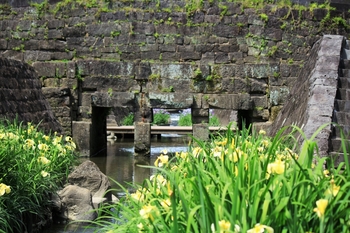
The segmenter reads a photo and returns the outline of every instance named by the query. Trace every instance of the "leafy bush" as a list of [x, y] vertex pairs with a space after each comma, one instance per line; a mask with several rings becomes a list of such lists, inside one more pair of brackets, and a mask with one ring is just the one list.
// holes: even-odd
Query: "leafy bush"
[[[149, 179], [145, 180], [142, 186], [137, 186], [135, 194], [126, 192], [126, 196], [119, 203], [100, 209], [100, 215], [98, 223], [105, 226], [105, 231], [109, 233], [120, 232], [246, 232], [349, 232], [350, 228], [349, 220], [350, 194], [348, 190], [350, 183], [349, 164], [347, 160], [336, 168], [331, 163], [327, 164], [328, 170], [323, 169], [326, 158], [315, 159], [314, 155], [317, 150], [317, 144], [314, 140], [315, 134], [311, 139], [307, 139], [298, 155], [284, 143], [293, 139], [292, 135], [282, 136], [282, 130], [273, 138], [266, 137], [264, 131], [251, 134], [246, 130], [235, 132], [228, 130], [226, 135], [219, 137], [208, 143], [196, 141], [197, 146], [190, 146], [188, 152], [178, 152], [173, 158], [163, 152], [155, 162], [158, 172]], [[116, 221], [109, 221], [110, 214]], [[312, 163], [317, 160], [316, 164]]]
[[134, 123], [134, 115], [133, 113], [129, 113], [128, 115], [124, 117], [122, 121], [122, 125], [127, 126], [133, 125]]
[[169, 124], [170, 117], [170, 113], [163, 109], [154, 109], [153, 112], [153, 123], [156, 125], [164, 125]]
[[192, 122], [191, 111], [190, 109], [186, 109], [182, 111], [179, 118], [178, 125], [181, 126], [192, 126]]
[[37, 128], [30, 124], [24, 126], [15, 122], [13, 124], [9, 122], [0, 122], [0, 129], [0, 217], [0, 232], [25, 232], [27, 225], [32, 223], [28, 219], [42, 220], [46, 218], [50, 207], [51, 196], [64, 182], [75, 159], [73, 152], [76, 147], [71, 137], [63, 137], [55, 134], [51, 136], [38, 131]]

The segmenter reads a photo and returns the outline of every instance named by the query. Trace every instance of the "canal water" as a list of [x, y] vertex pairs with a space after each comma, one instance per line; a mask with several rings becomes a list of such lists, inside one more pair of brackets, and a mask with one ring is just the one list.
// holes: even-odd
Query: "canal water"
[[[151, 140], [151, 153], [150, 157], [141, 157], [139, 158], [134, 156], [134, 143], [132, 138], [119, 138], [116, 140], [108, 140], [107, 147], [107, 156], [103, 157], [98, 157], [86, 158], [82, 160], [88, 159], [97, 164], [101, 171], [109, 177], [125, 187], [128, 187], [128, 184], [134, 184], [136, 183], [141, 184], [144, 179], [149, 177], [156, 172], [155, 169], [140, 167], [144, 165], [149, 166], [153, 166], [158, 155], [160, 155], [165, 148], [168, 153], [174, 153], [178, 151], [186, 151], [189, 139], [188, 136], [182, 136], [174, 134], [161, 134], [163, 135], [153, 136]], [[92, 233], [97, 229], [87, 229], [77, 224], [57, 224], [48, 227], [41, 233]], [[112, 181], [111, 182], [112, 188], [116, 190], [114, 193], [118, 196], [122, 196], [123, 192], [120, 186]]]

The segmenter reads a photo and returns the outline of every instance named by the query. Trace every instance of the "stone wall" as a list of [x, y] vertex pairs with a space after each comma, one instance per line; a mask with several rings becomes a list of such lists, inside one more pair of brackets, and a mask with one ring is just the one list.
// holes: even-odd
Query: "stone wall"
[[[308, 57], [312, 46], [324, 34], [338, 34], [347, 36], [348, 32], [340, 21], [325, 20], [328, 13], [327, 9], [297, 10], [269, 5], [262, 9], [243, 9], [241, 5], [229, 2], [214, 4], [205, 3], [200, 10], [192, 11], [185, 1], [111, 1], [109, 7], [105, 6], [53, 5], [40, 5], [43, 7], [1, 8], [0, 35], [0, 52], [2, 56], [24, 61], [32, 65], [41, 79], [44, 93], [53, 109], [55, 115], [62, 125], [66, 133], [71, 134], [71, 121], [91, 121], [92, 110], [91, 98], [98, 93], [111, 101], [112, 115], [117, 123], [130, 111], [136, 112], [136, 119], [150, 121], [152, 117], [151, 108], [179, 108], [192, 107], [193, 113], [200, 122], [208, 118], [208, 109], [219, 109], [236, 111], [237, 119], [246, 118], [251, 122], [266, 124], [273, 121], [281, 107], [286, 103], [291, 87]], [[332, 12], [332, 17], [348, 20], [349, 12]], [[147, 106], [141, 111], [143, 105]]]
[[[321, 127], [325, 127], [314, 137], [317, 142], [320, 156], [327, 156], [329, 153], [329, 144], [331, 132], [334, 103], [338, 86], [338, 73], [341, 56], [341, 50], [345, 40], [344, 36], [325, 35], [322, 39], [315, 44], [310, 55], [309, 59], [296, 82], [298, 84], [292, 88], [288, 103], [284, 105], [278, 116], [273, 123], [269, 132], [271, 136], [275, 135], [282, 127], [293, 125], [302, 129], [304, 134], [307, 139], [311, 138], [316, 131]], [[299, 136], [299, 141], [304, 142], [303, 136]], [[290, 132], [293, 128], [289, 128], [286, 132]]]
[[17, 118], [19, 122], [28, 123], [26, 122], [31, 122], [36, 125], [39, 124], [39, 128], [47, 132], [55, 132], [62, 133], [62, 128], [54, 116], [49, 105], [44, 96], [41, 89], [41, 83], [36, 74], [33, 68], [23, 62], [1, 58], [0, 59], [0, 116], [1, 120], [6, 119], [12, 121]]

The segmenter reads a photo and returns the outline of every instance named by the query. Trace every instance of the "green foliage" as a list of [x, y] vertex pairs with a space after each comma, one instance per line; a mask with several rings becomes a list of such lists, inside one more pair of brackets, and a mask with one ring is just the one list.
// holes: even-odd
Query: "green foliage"
[[113, 89], [111, 88], [109, 88], [107, 92], [110, 97], [112, 97], [113, 93]]
[[271, 57], [273, 57], [277, 51], [278, 49], [278, 47], [277, 46], [274, 46], [270, 47], [266, 55], [266, 56]]
[[197, 68], [194, 72], [194, 77], [195, 79], [199, 79], [202, 78], [202, 72], [200, 68]]
[[169, 86], [168, 88], [163, 87], [161, 90], [163, 92], [174, 92], [174, 90], [173, 86]]
[[46, 135], [40, 131], [33, 124], [23, 125], [17, 122], [3, 121], [0, 124], [0, 210], [0, 232], [25, 232], [28, 223], [24, 219], [35, 218], [39, 221], [47, 219], [49, 213], [46, 211], [52, 207], [51, 197], [65, 181], [76, 158], [74, 155], [75, 145], [71, 137], [62, 138], [62, 136], [55, 135]]
[[165, 125], [170, 123], [170, 113], [163, 109], [154, 109], [153, 116], [153, 124], [158, 125]]
[[134, 124], [134, 115], [133, 113], [129, 113], [128, 115], [123, 118], [121, 123], [122, 123], [123, 126], [130, 126]]
[[35, 8], [36, 8], [37, 13], [39, 20], [49, 9], [49, 5], [48, 0], [44, 0], [44, 1], [40, 3], [36, 3], [34, 2], [30, 3], [30, 6], [34, 7]]
[[263, 13], [259, 14], [260, 19], [266, 23], [268, 20], [268, 15], [264, 14], [266, 13]]
[[209, 119], [209, 126], [220, 126], [220, 121], [218, 117], [216, 116], [212, 110], [210, 110]]
[[226, 15], [228, 10], [228, 7], [225, 5], [220, 4], [218, 5], [221, 10], [220, 15], [222, 17]]
[[161, 78], [160, 74], [151, 74], [148, 79], [151, 81], [153, 80], [157, 80]]
[[24, 44], [22, 44], [18, 46], [12, 48], [12, 50], [17, 51], [25, 52], [24, 51]]
[[120, 31], [115, 31], [111, 32], [111, 37], [116, 37], [120, 35]]
[[192, 120], [191, 111], [189, 110], [184, 110], [180, 115], [178, 123], [179, 126], [192, 126]]
[[[303, 146], [298, 154], [289, 147], [297, 143], [292, 133], [287, 135], [283, 134], [284, 128], [273, 138], [266, 137], [264, 131], [250, 133], [247, 128], [240, 131], [232, 131], [229, 126], [225, 135], [219, 136], [207, 143], [195, 140], [195, 144], [190, 145], [187, 152], [177, 152], [173, 158], [164, 151], [157, 159], [154, 164], [158, 172], [149, 179], [145, 180], [142, 185], [133, 187], [136, 191], [132, 193], [126, 192], [126, 196], [117, 203], [110, 206], [100, 208], [99, 225], [108, 224], [104, 228], [104, 232], [242, 232], [318, 232], [322, 233], [335, 232], [349, 232], [350, 228], [348, 223], [350, 202], [349, 186], [350, 170], [348, 159], [336, 168], [328, 160], [327, 166], [328, 170], [323, 169], [326, 158], [321, 159], [314, 156], [317, 151], [317, 144], [314, 137], [322, 130], [317, 131], [310, 139], [304, 138]], [[111, 215], [116, 221], [108, 221], [106, 215]], [[293, 129], [305, 137], [300, 129], [293, 127]]]
[[199, 11], [203, 8], [204, 4], [203, 0], [185, 0], [186, 4], [185, 3], [185, 8], [187, 15], [191, 15], [197, 11]]

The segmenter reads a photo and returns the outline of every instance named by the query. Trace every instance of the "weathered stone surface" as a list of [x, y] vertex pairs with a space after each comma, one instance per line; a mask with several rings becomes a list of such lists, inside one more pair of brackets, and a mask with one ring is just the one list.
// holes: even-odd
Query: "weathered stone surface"
[[79, 220], [83, 220], [92, 221], [97, 217], [97, 213], [94, 209], [92, 203], [92, 197], [91, 193], [89, 189], [80, 187], [76, 185], [68, 185], [62, 190], [58, 192], [60, 198], [60, 202], [55, 203], [62, 206], [57, 206], [61, 214], [61, 218], [70, 220], [74, 221]]
[[151, 128], [150, 123], [136, 122], [135, 125], [135, 134], [134, 147], [135, 155], [138, 156], [149, 156], [150, 152], [151, 144], [150, 138], [151, 133], [150, 132]]
[[0, 93], [0, 100], [4, 102], [1, 104], [0, 113], [1, 117], [12, 120], [16, 118], [24, 123], [31, 122], [35, 124], [40, 124], [39, 127], [47, 132], [51, 131], [55, 131], [59, 133], [63, 131], [61, 126], [54, 116], [48, 103], [43, 94], [40, 81], [37, 76], [33, 68], [22, 62], [0, 58], [0, 80], [1, 84]]
[[191, 94], [187, 93], [180, 94], [174, 93], [150, 93], [149, 95], [149, 99], [150, 105], [154, 107], [155, 108], [167, 108], [184, 109], [189, 108], [192, 106], [193, 102], [193, 97]]
[[[294, 123], [297, 127], [303, 127], [303, 131], [308, 139], [322, 125], [331, 123], [333, 112], [334, 101], [337, 87], [337, 83], [331, 81], [323, 82], [323, 77], [335, 80], [337, 79], [338, 66], [334, 64], [339, 64], [341, 47], [344, 39], [342, 36], [335, 36], [325, 35], [314, 47], [309, 60], [304, 67], [297, 81], [298, 85], [295, 85], [291, 92], [288, 103], [284, 106], [275, 120], [270, 130], [270, 134], [275, 134], [280, 127]], [[323, 129], [320, 135], [316, 136], [319, 148], [319, 156], [325, 156], [328, 152], [328, 140], [331, 132], [330, 126]], [[332, 62], [328, 65], [328, 60]], [[329, 70], [324, 68], [329, 67]]]
[[92, 196], [103, 197], [106, 195], [106, 191], [111, 188], [110, 187], [110, 183], [108, 177], [102, 173], [96, 164], [91, 161], [87, 160], [74, 169], [74, 171], [69, 174], [68, 178], [68, 182], [69, 184], [79, 186], [79, 187], [88, 189], [91, 193]]
[[74, 136], [74, 140], [76, 144], [77, 148], [78, 152], [79, 150], [79, 155], [83, 157], [88, 157], [90, 154], [90, 137], [85, 136], [88, 135], [90, 135], [91, 129], [91, 123], [89, 122], [77, 121], [73, 121], [72, 124], [72, 133]]

